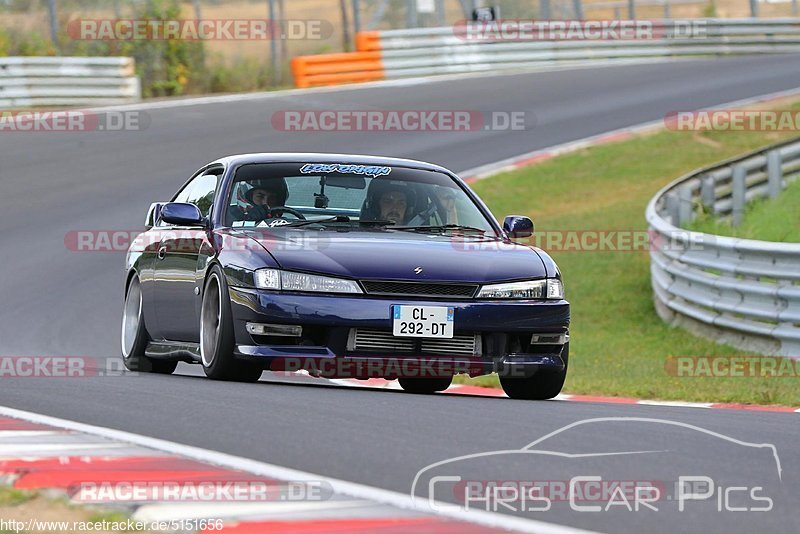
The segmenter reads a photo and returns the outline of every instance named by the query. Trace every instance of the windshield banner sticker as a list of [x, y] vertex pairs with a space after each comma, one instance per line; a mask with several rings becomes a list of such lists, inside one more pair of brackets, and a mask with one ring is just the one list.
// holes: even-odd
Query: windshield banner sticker
[[307, 163], [301, 167], [300, 172], [305, 174], [318, 173], [327, 173], [336, 172], [346, 174], [356, 174], [376, 177], [390, 174], [392, 168], [387, 166], [371, 166], [343, 164], [317, 164]]

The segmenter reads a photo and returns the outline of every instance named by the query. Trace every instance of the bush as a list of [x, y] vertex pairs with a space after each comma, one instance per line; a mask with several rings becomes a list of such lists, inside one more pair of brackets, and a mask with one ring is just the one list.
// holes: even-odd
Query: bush
[[[23, 32], [12, 29], [0, 30], [0, 55], [17, 56], [121, 56], [134, 57], [136, 64], [136, 74], [141, 77], [142, 94], [144, 98], [215, 92], [237, 92], [262, 90], [275, 85], [266, 61], [262, 62], [251, 58], [242, 58], [226, 62], [220, 55], [207, 62], [203, 41], [153, 39], [126, 41], [73, 39], [64, 32], [59, 37], [58, 48], [52, 43], [48, 34], [39, 32]], [[123, 18], [145, 20], [168, 20], [181, 19], [181, 5], [178, 0], [145, 0], [135, 4], [132, 13]], [[75, 15], [66, 13], [60, 17], [59, 27], [66, 29]]]

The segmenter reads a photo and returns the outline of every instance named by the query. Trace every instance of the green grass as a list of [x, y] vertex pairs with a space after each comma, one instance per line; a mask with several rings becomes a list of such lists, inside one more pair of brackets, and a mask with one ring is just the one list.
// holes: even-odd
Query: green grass
[[729, 221], [717, 219], [709, 215], [702, 217], [687, 227], [697, 231], [742, 238], [781, 242], [800, 242], [800, 181], [794, 181], [775, 199], [757, 201], [747, 205], [742, 225], [734, 228]]
[[26, 491], [4, 486], [0, 486], [0, 506], [16, 506], [24, 503], [36, 497], [37, 493], [30, 491]]
[[[795, 378], [689, 378], [672, 376], [665, 371], [669, 357], [743, 355], [747, 353], [697, 337], [681, 329], [668, 326], [655, 314], [650, 283], [648, 252], [588, 251], [552, 251], [552, 255], [562, 270], [568, 299], [572, 306], [570, 369], [564, 392], [658, 399], [800, 405], [800, 392]], [[784, 134], [749, 132], [722, 132], [692, 133], [664, 131], [622, 142], [591, 148], [477, 182], [473, 186], [500, 220], [507, 214], [526, 214], [534, 220], [538, 232], [573, 230], [613, 230], [646, 231], [645, 206], [652, 196], [669, 181], [696, 168], [740, 154], [788, 137]], [[497, 377], [492, 375], [471, 380], [458, 376], [459, 382], [498, 387]]]

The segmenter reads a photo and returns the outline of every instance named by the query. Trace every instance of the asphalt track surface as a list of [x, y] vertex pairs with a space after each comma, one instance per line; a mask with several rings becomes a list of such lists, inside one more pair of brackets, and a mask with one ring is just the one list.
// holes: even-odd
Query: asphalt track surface
[[[0, 279], [0, 356], [81, 355], [103, 361], [118, 359], [123, 286], [123, 252], [73, 252], [64, 247], [65, 233], [74, 230], [140, 229], [149, 202], [167, 199], [200, 164], [230, 153], [266, 151], [352, 152], [425, 159], [460, 171], [534, 150], [663, 117], [668, 111], [693, 109], [800, 87], [800, 56], [734, 58], [469, 78], [424, 84], [324, 92], [150, 110], [148, 129], [138, 132], [0, 133], [0, 219], [2, 223], [2, 275]], [[508, 453], [464, 460], [446, 473], [470, 480], [567, 480], [576, 475], [600, 475], [605, 480], [674, 481], [679, 476], [708, 476], [716, 483], [712, 499], [688, 503], [682, 512], [668, 487], [658, 510], [577, 513], [563, 502], [554, 502], [551, 510], [528, 515], [500, 506], [497, 511], [577, 527], [616, 532], [690, 530], [720, 531], [799, 531], [800, 426], [796, 414], [688, 409], [673, 407], [559, 402], [528, 402], [465, 396], [417, 396], [394, 391], [340, 387], [318, 379], [264, 376], [259, 384], [218, 383], [198, 377], [199, 368], [181, 364], [178, 376], [103, 376], [73, 379], [1, 379], [0, 405], [151, 436], [406, 493], [418, 469], [457, 456], [521, 447], [549, 433], [587, 418], [642, 418], [663, 420], [598, 421], [572, 428], [540, 444], [545, 449], [584, 455], [579, 457], [531, 455], [523, 467], [515, 464], [521, 456]], [[292, 109], [446, 109], [526, 112], [529, 121], [524, 131], [449, 133], [287, 133], [274, 130], [269, 122], [273, 112]], [[718, 512], [728, 506], [760, 507], [765, 503], [732, 491], [726, 500], [720, 487], [759, 486], [775, 503], [769, 512]], [[773, 443], [782, 471], [770, 450], [745, 444]], [[446, 491], [436, 499], [454, 500]]]

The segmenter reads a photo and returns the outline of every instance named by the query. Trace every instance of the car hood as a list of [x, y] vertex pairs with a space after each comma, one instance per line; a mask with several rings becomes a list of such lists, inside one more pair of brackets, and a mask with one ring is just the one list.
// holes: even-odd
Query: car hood
[[348, 278], [422, 281], [485, 282], [546, 277], [545, 265], [537, 252], [529, 247], [495, 239], [423, 234], [395, 231], [318, 231], [279, 229], [260, 231], [246, 231], [247, 235], [262, 245], [283, 269], [321, 273]]

